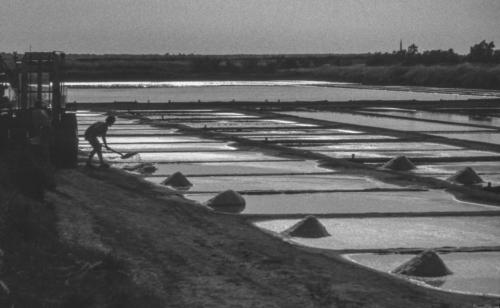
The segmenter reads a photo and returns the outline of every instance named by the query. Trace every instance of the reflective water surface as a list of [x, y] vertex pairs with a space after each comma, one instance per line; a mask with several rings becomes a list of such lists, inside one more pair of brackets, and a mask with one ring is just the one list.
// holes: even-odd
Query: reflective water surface
[[[319, 219], [332, 236], [318, 239], [292, 238], [293, 241], [306, 246], [329, 249], [378, 249], [401, 248], [421, 248], [456, 247], [498, 246], [500, 237], [500, 219], [496, 217], [429, 217], [417, 218], [400, 217], [396, 218], [330, 219]], [[262, 221], [255, 224], [258, 226], [276, 232], [282, 232], [298, 221], [295, 219], [285, 220]]]
[[267, 101], [321, 101], [325, 100], [336, 101], [361, 100], [434, 100], [445, 99], [452, 100], [459, 99], [478, 98], [482, 96], [439, 93], [413, 92], [399, 89], [392, 91], [380, 89], [341, 87], [341, 84], [321, 81], [308, 81], [298, 80], [296, 81], [234, 81], [166, 82], [162, 84], [152, 84], [152, 82], [110, 82], [88, 83], [68, 83], [67, 100], [70, 102], [74, 101], [83, 102], [111, 102], [115, 101], [164, 102], [173, 101], [177, 102], [198, 101]]
[[[453, 274], [435, 279], [425, 279], [413, 277], [412, 278], [432, 285], [436, 285], [436, 279], [440, 288], [457, 291], [493, 294], [500, 294], [500, 252], [474, 252], [462, 253], [458, 252], [454, 253], [440, 254], [440, 257]], [[415, 255], [407, 255], [389, 254], [385, 255], [369, 254], [352, 254], [347, 256], [348, 258], [366, 266], [385, 272], [390, 272], [400, 265], [412, 258]]]
[[[454, 200], [450, 195], [440, 191], [418, 192], [410, 191], [390, 192], [350, 192], [287, 194], [265, 195], [243, 195], [246, 202], [246, 207], [243, 213], [250, 214], [317, 214], [340, 213], [383, 213], [406, 212], [475, 211], [498, 210], [493, 208], [470, 203], [464, 203]], [[331, 184], [342, 184], [344, 189], [359, 189], [385, 186], [375, 182], [371, 184], [345, 180], [345, 184], [338, 181]], [[210, 197], [206, 195], [193, 195], [188, 195], [188, 198], [203, 201]]]
[[491, 126], [500, 127], [500, 118], [495, 116], [491, 115], [491, 113], [486, 114], [482, 113], [474, 113], [472, 110], [470, 114], [462, 114], [452, 113], [438, 112], [400, 109], [400, 110], [385, 111], [369, 110], [367, 111], [371, 112], [375, 112], [379, 114], [399, 116], [408, 117], [416, 119], [436, 120], [441, 121], [454, 122], [458, 123], [471, 124]]
[[357, 114], [334, 112], [312, 112], [299, 111], [295, 112], [280, 112], [280, 113], [308, 118], [331, 121], [343, 123], [355, 124], [378, 127], [397, 130], [422, 132], [429, 131], [470, 131], [477, 130], [479, 128], [467, 126], [426, 122], [416, 121], [409, 119], [408, 120], [383, 117], [363, 114]]

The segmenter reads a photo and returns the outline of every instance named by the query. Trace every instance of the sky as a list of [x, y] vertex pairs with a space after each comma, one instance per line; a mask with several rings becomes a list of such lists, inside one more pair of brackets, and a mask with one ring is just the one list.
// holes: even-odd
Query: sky
[[420, 51], [453, 48], [457, 53], [466, 54], [471, 46], [483, 40], [496, 42], [496, 48], [500, 50], [500, 0], [141, 0], [0, 0], [0, 51], [7, 52], [43, 51], [57, 50], [72, 53], [190, 54], [249, 54], [390, 52], [398, 49], [401, 38], [405, 47], [413, 43], [417, 45]]

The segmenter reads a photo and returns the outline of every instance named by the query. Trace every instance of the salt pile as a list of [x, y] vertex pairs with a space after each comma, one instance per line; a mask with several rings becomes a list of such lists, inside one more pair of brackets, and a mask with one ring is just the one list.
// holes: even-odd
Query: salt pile
[[157, 169], [155, 165], [150, 163], [146, 163], [138, 169], [137, 170], [139, 173], [144, 174], [150, 174], [154, 173]]
[[412, 276], [425, 277], [439, 277], [448, 275], [452, 273], [446, 266], [442, 260], [437, 253], [432, 250], [426, 250], [421, 253], [398, 267], [393, 271], [393, 273]]
[[323, 237], [330, 236], [326, 229], [316, 217], [310, 215], [295, 224], [291, 227], [284, 231], [283, 230], [283, 234], [295, 237], [312, 238], [319, 238]]
[[157, 170], [156, 166], [152, 163], [138, 163], [140, 164], [128, 165], [124, 166], [123, 169], [129, 171], [133, 171], [137, 172], [141, 174], [149, 174], [153, 173]]
[[166, 178], [161, 184], [178, 188], [188, 188], [192, 186], [192, 183], [180, 172], [175, 172], [175, 173]]
[[238, 193], [232, 190], [226, 190], [208, 201], [204, 204], [210, 207], [217, 211], [233, 213], [239, 213], [243, 211], [246, 203], [243, 197]]
[[462, 184], [469, 185], [482, 183], [483, 181], [472, 168], [468, 167], [463, 168], [465, 169], [460, 170], [455, 174], [447, 179], [448, 181], [455, 182]]
[[398, 156], [393, 158], [384, 164], [382, 167], [385, 168], [398, 171], [406, 171], [411, 170], [416, 168], [414, 164], [405, 156]]

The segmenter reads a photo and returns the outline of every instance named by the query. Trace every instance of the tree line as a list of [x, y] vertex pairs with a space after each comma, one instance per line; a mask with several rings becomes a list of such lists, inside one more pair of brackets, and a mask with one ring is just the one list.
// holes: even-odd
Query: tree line
[[491, 63], [496, 64], [500, 63], [500, 50], [495, 50], [495, 45], [493, 41], [489, 42], [489, 43], [484, 40], [470, 47], [470, 52], [466, 55], [458, 55], [453, 49], [443, 50], [430, 50], [422, 52], [419, 52], [417, 45], [411, 44], [406, 50], [404, 49], [390, 53], [377, 53], [368, 55], [366, 61], [366, 65], [370, 66], [393, 65], [399, 64], [406, 65], [417, 65], [421, 64], [426, 65], [449, 64], [450, 65], [468, 62], [471, 63]]
[[[471, 46], [468, 55], [459, 55], [453, 49], [443, 50], [429, 50], [421, 52], [416, 44], [412, 44], [405, 49], [384, 53], [346, 54], [286, 54], [264, 55], [217, 55], [171, 54], [132, 55], [128, 54], [66, 54], [65, 79], [69, 81], [182, 80], [251, 80], [288, 79], [302, 78], [354, 82], [369, 84], [399, 84], [462, 87], [477, 87], [495, 89], [500, 89], [500, 50], [495, 50], [494, 41], [488, 42], [484, 40]], [[0, 82], [4, 81], [0, 73]]]

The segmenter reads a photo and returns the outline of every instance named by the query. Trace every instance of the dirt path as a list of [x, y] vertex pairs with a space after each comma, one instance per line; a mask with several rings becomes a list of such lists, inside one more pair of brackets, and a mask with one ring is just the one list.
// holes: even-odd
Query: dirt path
[[217, 214], [174, 195], [166, 189], [160, 188], [118, 171], [84, 170], [60, 171], [57, 179], [58, 185], [57, 192], [48, 194], [48, 200], [54, 204], [59, 218], [58, 228], [64, 242], [112, 254], [125, 262], [134, 282], [161, 298], [167, 307], [456, 307], [489, 304], [497, 304], [500, 300], [447, 293], [418, 287], [407, 282], [350, 263], [341, 259], [302, 251], [250, 225], [241, 217]]

